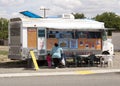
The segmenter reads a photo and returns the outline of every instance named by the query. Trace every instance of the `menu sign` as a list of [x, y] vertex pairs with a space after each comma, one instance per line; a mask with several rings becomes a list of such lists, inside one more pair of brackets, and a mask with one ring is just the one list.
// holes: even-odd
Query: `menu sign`
[[102, 47], [102, 43], [101, 39], [91, 39], [83, 38], [79, 38], [78, 41], [78, 49], [85, 49], [89, 50], [87, 49], [97, 50], [101, 50], [102, 49], [101, 45]]
[[46, 54], [46, 44], [45, 33], [45, 29], [44, 28], [40, 28], [39, 30], [38, 28], [38, 46], [39, 54], [42, 55]]
[[68, 39], [59, 39], [59, 43], [60, 47], [64, 48], [68, 48], [69, 47], [68, 44], [69, 43]]
[[47, 50], [51, 50], [54, 45], [54, 43], [58, 43], [58, 39], [54, 38], [48, 38], [47, 41]]
[[73, 48], [78, 48], [78, 40], [76, 39], [70, 39], [70, 48], [75, 49]]

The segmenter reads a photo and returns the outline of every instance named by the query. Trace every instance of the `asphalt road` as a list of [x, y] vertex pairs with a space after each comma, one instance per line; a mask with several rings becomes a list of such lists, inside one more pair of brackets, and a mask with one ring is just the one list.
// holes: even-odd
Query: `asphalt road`
[[75, 75], [71, 76], [73, 75], [69, 76], [47, 76], [31, 77], [22, 77], [6, 78], [0, 78], [0, 86], [120, 86], [120, 73], [109, 73], [107, 74], [99, 74], [83, 75]]

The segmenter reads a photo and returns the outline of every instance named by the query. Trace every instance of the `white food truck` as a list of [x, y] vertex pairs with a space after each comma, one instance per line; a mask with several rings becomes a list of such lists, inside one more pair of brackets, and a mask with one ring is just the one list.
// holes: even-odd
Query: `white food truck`
[[88, 19], [73, 19], [66, 17], [68, 18], [63, 17], [65, 18], [11, 18], [9, 22], [9, 53], [8, 57], [11, 59], [17, 59], [22, 60], [28, 58], [29, 52], [31, 49], [34, 50], [36, 56], [38, 60], [43, 60], [45, 59], [45, 55], [51, 50], [54, 45], [54, 43], [58, 43], [63, 49], [66, 56], [66, 58], [72, 56], [73, 54], [76, 55], [84, 55], [89, 53], [100, 54], [104, 51], [108, 51], [111, 54], [113, 54], [113, 44], [109, 41], [107, 41], [106, 28], [104, 27], [104, 23]]

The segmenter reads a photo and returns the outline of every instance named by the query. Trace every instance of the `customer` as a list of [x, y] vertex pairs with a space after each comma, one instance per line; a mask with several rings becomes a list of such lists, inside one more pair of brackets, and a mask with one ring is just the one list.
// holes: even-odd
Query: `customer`
[[60, 47], [59, 47], [58, 43], [55, 43], [53, 49], [52, 47], [51, 53], [54, 65], [55, 69], [56, 68], [60, 67], [61, 59], [61, 54], [63, 53], [63, 49]]
[[51, 66], [51, 64], [52, 62], [50, 53], [48, 53], [46, 57], [46, 58], [48, 65], [49, 69]]

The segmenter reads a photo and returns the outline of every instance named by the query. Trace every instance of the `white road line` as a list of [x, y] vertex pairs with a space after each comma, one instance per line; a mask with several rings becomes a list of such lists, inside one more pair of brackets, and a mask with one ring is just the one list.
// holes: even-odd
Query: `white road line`
[[116, 72], [120, 72], [120, 69], [107, 69], [105, 70], [91, 70], [95, 73], [105, 73]]
[[90, 74], [101, 73], [105, 73], [116, 72], [120, 72], [120, 69], [108, 69], [104, 70], [81, 70], [77, 71], [65, 72], [50, 72], [42, 73], [44, 72], [34, 73], [12, 73], [0, 74], [1, 79], [3, 77], [21, 77], [34, 76], [47, 76], [60, 75], [83, 75]]
[[0, 74], [0, 77], [20, 77], [33, 76], [45, 76], [58, 75], [75, 75], [77, 73], [73, 72], [53, 72], [49, 73], [10, 73], [4, 74]]

